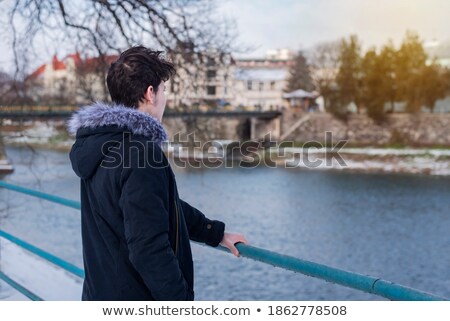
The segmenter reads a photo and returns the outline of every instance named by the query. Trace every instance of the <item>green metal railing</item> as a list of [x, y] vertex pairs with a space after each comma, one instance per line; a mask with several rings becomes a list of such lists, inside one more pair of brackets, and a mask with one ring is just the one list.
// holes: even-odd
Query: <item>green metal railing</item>
[[28, 251], [46, 260], [81, 278], [84, 278], [85, 275], [83, 269], [80, 268], [68, 262], [63, 260], [56, 256], [39, 248], [8, 233], [0, 229], [0, 236]]
[[29, 195], [34, 196], [38, 198], [43, 199], [60, 204], [65, 206], [70, 207], [77, 209], [81, 209], [81, 205], [79, 202], [67, 199], [57, 196], [26, 188], [16, 185], [10, 184], [6, 182], [2, 181], [0, 181], [0, 187], [1, 187], [18, 192]]
[[[442, 301], [448, 299], [397, 284], [383, 279], [347, 271], [281, 254], [241, 243], [235, 244], [241, 256], [252, 259], [291, 271], [297, 272], [337, 284], [387, 298], [391, 300], [415, 301], [419, 300], [432, 301]], [[84, 278], [84, 271], [78, 267], [64, 261], [59, 258], [5, 232], [0, 229], [0, 236], [39, 256], [79, 277]], [[29, 195], [44, 199], [77, 209], [81, 208], [80, 203], [75, 201], [48, 194], [0, 181], [0, 187], [5, 188]], [[33, 300], [41, 299], [10, 279], [2, 273], [0, 278], [13, 286], [19, 291]], [[227, 248], [219, 246], [216, 248], [229, 253]]]
[[43, 299], [38, 296], [21, 285], [10, 278], [5, 274], [1, 271], [0, 272], [0, 280], [2, 280], [21, 293], [33, 301], [43, 301]]

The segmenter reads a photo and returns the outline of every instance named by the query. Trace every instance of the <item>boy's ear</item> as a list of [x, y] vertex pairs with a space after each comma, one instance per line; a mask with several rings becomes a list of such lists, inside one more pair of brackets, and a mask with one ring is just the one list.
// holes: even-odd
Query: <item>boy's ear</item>
[[150, 102], [152, 105], [154, 102], [154, 95], [155, 97], [153, 86], [149, 86], [146, 91], [144, 95], [144, 98]]

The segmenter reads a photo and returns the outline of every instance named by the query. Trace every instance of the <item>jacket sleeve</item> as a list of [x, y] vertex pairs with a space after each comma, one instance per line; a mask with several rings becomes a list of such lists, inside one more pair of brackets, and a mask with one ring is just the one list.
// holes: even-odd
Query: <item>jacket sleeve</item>
[[169, 202], [168, 177], [166, 168], [160, 164], [152, 164], [141, 167], [124, 168], [122, 172], [122, 191], [120, 202], [124, 217], [125, 236], [129, 252], [129, 259], [144, 281], [155, 300], [193, 300], [193, 294], [182, 273], [169, 241], [169, 211], [168, 206]]
[[223, 238], [225, 226], [223, 222], [206, 218], [204, 214], [199, 210], [192, 206], [186, 202], [180, 199], [180, 201], [187, 225], [190, 238], [192, 240], [205, 243], [213, 247], [217, 247]]

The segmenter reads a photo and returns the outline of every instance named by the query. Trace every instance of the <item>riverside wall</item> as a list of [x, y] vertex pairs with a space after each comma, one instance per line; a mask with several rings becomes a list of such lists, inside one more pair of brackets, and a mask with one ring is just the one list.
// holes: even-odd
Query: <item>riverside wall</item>
[[[360, 146], [387, 146], [404, 145], [421, 147], [434, 146], [450, 147], [450, 114], [446, 113], [434, 114], [389, 114], [383, 123], [377, 123], [366, 115], [362, 115], [356, 114], [348, 116], [347, 120], [341, 120], [328, 113], [311, 113], [309, 120], [305, 122], [290, 134], [285, 140], [290, 140], [298, 142], [317, 141], [325, 143], [325, 132], [332, 132], [333, 140], [347, 140], [349, 145]], [[300, 117], [304, 117], [305, 113], [289, 111], [283, 113], [281, 133], [286, 132]]]
[[[450, 147], [450, 113], [428, 114], [389, 114], [384, 122], [378, 123], [366, 115], [358, 114], [349, 115], [346, 120], [341, 120], [328, 113], [306, 113], [298, 111], [286, 110], [281, 117], [278, 126], [273, 122], [267, 126], [251, 126], [250, 120], [233, 118], [191, 119], [172, 118], [164, 120], [164, 125], [171, 138], [178, 132], [182, 133], [182, 136], [188, 133], [196, 132], [196, 138], [202, 141], [214, 139], [247, 140], [251, 137], [261, 139], [271, 129], [282, 135], [288, 131], [299, 119], [308, 115], [310, 119], [303, 123], [283, 140], [298, 142], [318, 141], [324, 145], [326, 132], [332, 132], [333, 141], [348, 140], [348, 146], [384, 146], [439, 147]], [[249, 132], [256, 129], [256, 133]]]
[[[252, 120], [248, 118], [234, 117], [205, 118], [201, 117], [189, 117], [167, 118], [163, 119], [164, 126], [172, 142], [176, 134], [180, 132], [182, 141], [192, 141], [194, 131], [196, 141], [223, 140], [245, 141], [250, 139], [261, 140], [268, 132], [272, 132], [274, 138], [289, 132], [293, 125], [307, 115], [309, 120], [305, 121], [282, 140], [300, 143], [315, 141], [325, 144], [326, 132], [331, 132], [334, 142], [341, 140], [348, 140], [347, 146], [378, 146], [393, 147], [400, 146], [423, 147], [450, 147], [450, 113], [437, 113], [433, 114], [425, 113], [415, 115], [403, 113], [389, 114], [384, 122], [377, 123], [366, 115], [358, 114], [349, 115], [346, 120], [341, 120], [328, 113], [307, 113], [289, 109], [284, 111], [281, 117], [273, 120]], [[54, 128], [56, 134], [64, 132], [66, 120], [36, 120], [24, 123], [20, 122], [3, 122], [3, 126], [0, 126], [0, 158], [2, 154], [2, 149], [1, 133], [9, 137], [12, 133], [35, 137], [42, 134], [49, 135], [49, 127]], [[191, 137], [187, 137], [189, 133]]]

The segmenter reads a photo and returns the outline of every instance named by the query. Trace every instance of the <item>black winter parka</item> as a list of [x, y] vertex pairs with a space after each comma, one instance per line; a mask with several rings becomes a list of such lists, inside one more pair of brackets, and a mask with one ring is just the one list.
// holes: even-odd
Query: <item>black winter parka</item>
[[194, 300], [194, 274], [190, 239], [216, 247], [223, 238], [225, 226], [223, 222], [206, 218], [204, 214], [179, 198], [175, 176], [160, 145], [167, 140], [167, 135], [161, 123], [150, 115], [125, 106], [97, 103], [82, 108], [73, 114], [68, 123], [68, 131], [77, 138], [70, 152], [70, 158], [73, 170], [80, 179], [82, 239], [85, 276], [81, 300]]

